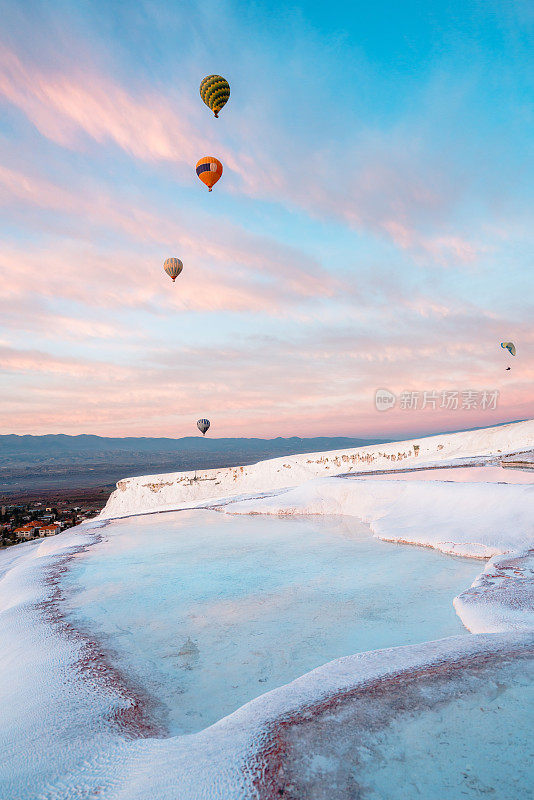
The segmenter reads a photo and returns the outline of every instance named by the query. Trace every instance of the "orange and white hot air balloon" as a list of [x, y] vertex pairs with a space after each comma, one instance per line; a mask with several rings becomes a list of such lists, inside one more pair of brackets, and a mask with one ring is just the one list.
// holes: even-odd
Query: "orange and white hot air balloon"
[[208, 188], [210, 192], [222, 175], [223, 169], [222, 163], [216, 158], [211, 156], [200, 158], [196, 166], [196, 172], [199, 178]]

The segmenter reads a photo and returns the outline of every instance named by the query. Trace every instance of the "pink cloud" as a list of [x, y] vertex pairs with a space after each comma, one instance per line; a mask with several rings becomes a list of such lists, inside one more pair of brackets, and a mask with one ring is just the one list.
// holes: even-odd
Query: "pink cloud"
[[132, 330], [131, 326], [124, 323], [119, 323], [116, 319], [110, 320], [103, 319], [93, 314], [87, 314], [82, 318], [58, 313], [41, 302], [32, 304], [30, 297], [22, 297], [23, 302], [17, 302], [5, 309], [2, 319], [2, 326], [5, 331], [12, 330], [22, 330], [26, 333], [39, 334], [42, 339], [54, 340], [62, 342], [73, 341], [87, 341], [93, 339], [107, 341], [137, 341], [146, 336], [144, 329]]
[[[0, 165], [0, 202], [7, 204], [17, 198], [26, 205], [53, 210], [78, 218], [81, 230], [88, 232], [92, 224], [121, 232], [129, 242], [140, 242], [159, 254], [151, 260], [131, 249], [115, 250], [112, 257], [95, 252], [91, 244], [55, 246], [54, 250], [5, 248], [0, 257], [0, 266], [5, 276], [0, 292], [4, 298], [38, 294], [44, 297], [62, 296], [91, 304], [150, 307], [154, 310], [169, 307], [208, 311], [212, 310], [259, 311], [275, 314], [298, 299], [334, 296], [343, 291], [342, 283], [322, 270], [318, 262], [296, 248], [282, 244], [268, 237], [252, 234], [238, 226], [216, 220], [192, 217], [182, 219], [133, 206], [126, 207], [115, 197], [70, 191], [38, 176], [32, 176]], [[174, 253], [176, 248], [186, 267], [179, 281], [179, 291], [171, 292], [161, 269], [162, 257]], [[199, 291], [198, 286], [210, 286], [209, 291]], [[99, 292], [89, 291], [93, 283]]]
[[[140, 309], [160, 315], [173, 310], [259, 312], [270, 315], [286, 314], [297, 300], [315, 299], [333, 293], [334, 282], [325, 279], [326, 291], [312, 278], [306, 281], [293, 274], [289, 264], [287, 278], [274, 274], [266, 279], [260, 268], [241, 269], [226, 263], [197, 263], [194, 254], [181, 254], [185, 263], [184, 270], [178, 281], [173, 285], [164, 273], [161, 260], [126, 251], [103, 254], [87, 245], [83, 249], [69, 245], [46, 250], [6, 248], [0, 255], [0, 297], [4, 302], [17, 301], [22, 319], [27, 313], [26, 306], [35, 294], [42, 299], [72, 301], [95, 308]], [[100, 326], [101, 335], [105, 336], [105, 328]]]
[[[487, 424], [505, 419], [526, 417], [533, 414], [531, 388], [534, 377], [534, 338], [524, 339], [522, 360], [507, 374], [498, 349], [485, 353], [484, 328], [468, 350], [436, 333], [423, 348], [410, 346], [409, 334], [401, 335], [396, 346], [388, 345], [375, 337], [369, 342], [370, 358], [365, 340], [358, 340], [358, 351], [352, 352], [336, 332], [320, 348], [318, 337], [309, 336], [296, 343], [266, 340], [201, 347], [182, 345], [171, 353], [163, 344], [160, 350], [144, 345], [132, 365], [117, 365], [114, 360], [62, 357], [42, 351], [8, 347], [0, 348], [0, 367], [10, 375], [2, 399], [4, 431], [41, 432], [55, 431], [185, 436], [200, 413], [214, 421], [214, 435], [290, 435], [334, 434], [373, 435]], [[496, 412], [449, 411], [442, 409], [412, 412], [399, 409], [381, 414], [374, 409], [374, 390], [385, 386], [399, 395], [402, 391], [499, 390], [500, 401]], [[453, 320], [450, 327], [464, 329], [468, 321]]]
[[55, 356], [38, 350], [24, 350], [7, 347], [0, 347], [0, 369], [6, 372], [31, 374], [34, 378], [40, 374], [68, 376], [74, 378], [84, 378], [94, 377], [97, 372], [100, 378], [122, 378], [133, 374], [131, 369], [104, 362], [94, 362], [73, 358]]
[[[319, 406], [310, 398], [303, 398], [288, 408], [276, 403], [270, 409], [245, 405], [239, 408], [227, 408], [222, 397], [222, 407], [215, 407], [209, 397], [199, 396], [195, 405], [181, 406], [178, 397], [167, 398], [160, 394], [151, 401], [140, 384], [133, 392], [130, 403], [124, 404], [124, 397], [104, 403], [95, 393], [92, 399], [53, 391], [37, 393], [26, 405], [16, 398], [4, 403], [1, 432], [40, 433], [56, 432], [73, 433], [87, 432], [104, 435], [127, 435], [180, 436], [194, 434], [194, 422], [199, 415], [207, 415], [212, 421], [212, 436], [275, 436], [352, 435], [384, 438], [399, 435], [495, 424], [502, 421], [533, 417], [534, 407], [527, 391], [502, 394], [496, 411], [441, 411], [415, 412], [396, 410], [380, 414], [373, 409], [374, 393], [349, 407], [334, 400]], [[94, 391], [107, 391], [108, 385], [98, 380]]]
[[85, 65], [71, 64], [68, 71], [46, 71], [20, 59], [16, 54], [5, 47], [0, 47], [0, 91], [7, 100], [22, 110], [42, 134], [59, 144], [69, 147], [79, 147], [81, 133], [101, 144], [111, 141], [131, 155], [144, 160], [158, 160], [189, 163], [196, 161], [199, 152], [209, 149], [210, 141], [200, 135], [189, 121], [192, 111], [181, 104], [180, 112], [164, 97], [149, 94], [135, 98], [120, 86], [93, 69], [89, 71]]
[[459, 236], [427, 236], [419, 234], [414, 228], [410, 228], [399, 221], [392, 220], [383, 224], [384, 229], [388, 232], [395, 243], [402, 249], [420, 253], [445, 266], [452, 261], [465, 264], [476, 262], [480, 256], [487, 248], [473, 243]]

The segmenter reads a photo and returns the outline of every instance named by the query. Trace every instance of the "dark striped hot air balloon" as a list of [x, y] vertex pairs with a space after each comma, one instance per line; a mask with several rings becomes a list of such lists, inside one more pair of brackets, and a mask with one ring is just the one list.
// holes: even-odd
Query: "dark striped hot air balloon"
[[211, 193], [212, 188], [222, 175], [223, 169], [222, 163], [214, 157], [208, 156], [200, 159], [196, 165], [196, 173], [199, 178], [208, 188]]
[[218, 75], [209, 75], [203, 79], [200, 85], [200, 95], [204, 103], [213, 111], [216, 119], [220, 110], [224, 107], [230, 96], [230, 87], [226, 79]]
[[199, 419], [197, 422], [197, 427], [204, 436], [210, 426], [210, 421], [207, 419]]
[[164, 263], [164, 271], [172, 278], [173, 283], [180, 274], [183, 268], [183, 264], [180, 259], [176, 258], [167, 258]]

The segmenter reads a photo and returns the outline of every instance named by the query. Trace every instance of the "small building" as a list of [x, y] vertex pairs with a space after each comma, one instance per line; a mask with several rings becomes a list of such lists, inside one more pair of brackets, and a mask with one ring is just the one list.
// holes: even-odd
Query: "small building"
[[24, 525], [14, 530], [14, 534], [17, 539], [26, 540], [33, 538], [35, 534], [35, 530], [34, 526]]
[[59, 524], [52, 523], [47, 525], [41, 526], [39, 530], [39, 536], [51, 536], [55, 535], [60, 532], [61, 528]]

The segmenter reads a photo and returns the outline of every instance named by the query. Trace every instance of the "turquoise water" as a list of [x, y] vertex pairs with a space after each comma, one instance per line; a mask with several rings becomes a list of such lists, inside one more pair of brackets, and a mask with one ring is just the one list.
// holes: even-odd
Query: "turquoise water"
[[284, 786], [292, 785], [293, 797], [374, 800], [456, 800], [484, 798], [495, 800], [526, 800], [533, 797], [534, 769], [532, 734], [532, 710], [534, 706], [534, 659], [525, 646], [524, 652], [507, 658], [505, 651], [500, 656], [465, 662], [460, 670], [441, 670], [427, 676], [419, 675], [417, 680], [400, 680], [385, 692], [364, 693], [349, 700], [338, 708], [318, 715], [307, 727], [302, 725], [288, 736], [284, 757]]
[[115, 521], [102, 529], [103, 541], [75, 560], [64, 580], [70, 617], [102, 642], [117, 664], [162, 703], [170, 733], [189, 733], [206, 727], [254, 697], [283, 684], [332, 659], [360, 651], [425, 641], [466, 632], [452, 607], [452, 598], [468, 586], [481, 569], [480, 562], [446, 556], [430, 549], [391, 544], [373, 538], [367, 526], [349, 517], [313, 517], [285, 518], [254, 516], [228, 516], [217, 512], [200, 510], [144, 516]]
[[367, 790], [365, 796], [369, 800], [404, 800], [408, 797], [420, 797], [429, 800], [457, 800], [461, 798], [491, 798], [495, 800], [525, 800], [534, 796], [534, 748], [532, 744], [532, 712], [534, 708], [534, 659], [486, 671], [474, 687], [469, 687], [470, 679], [465, 679], [466, 688], [454, 697], [412, 714], [399, 715], [383, 732], [367, 744], [373, 756], [357, 766], [359, 779]]

